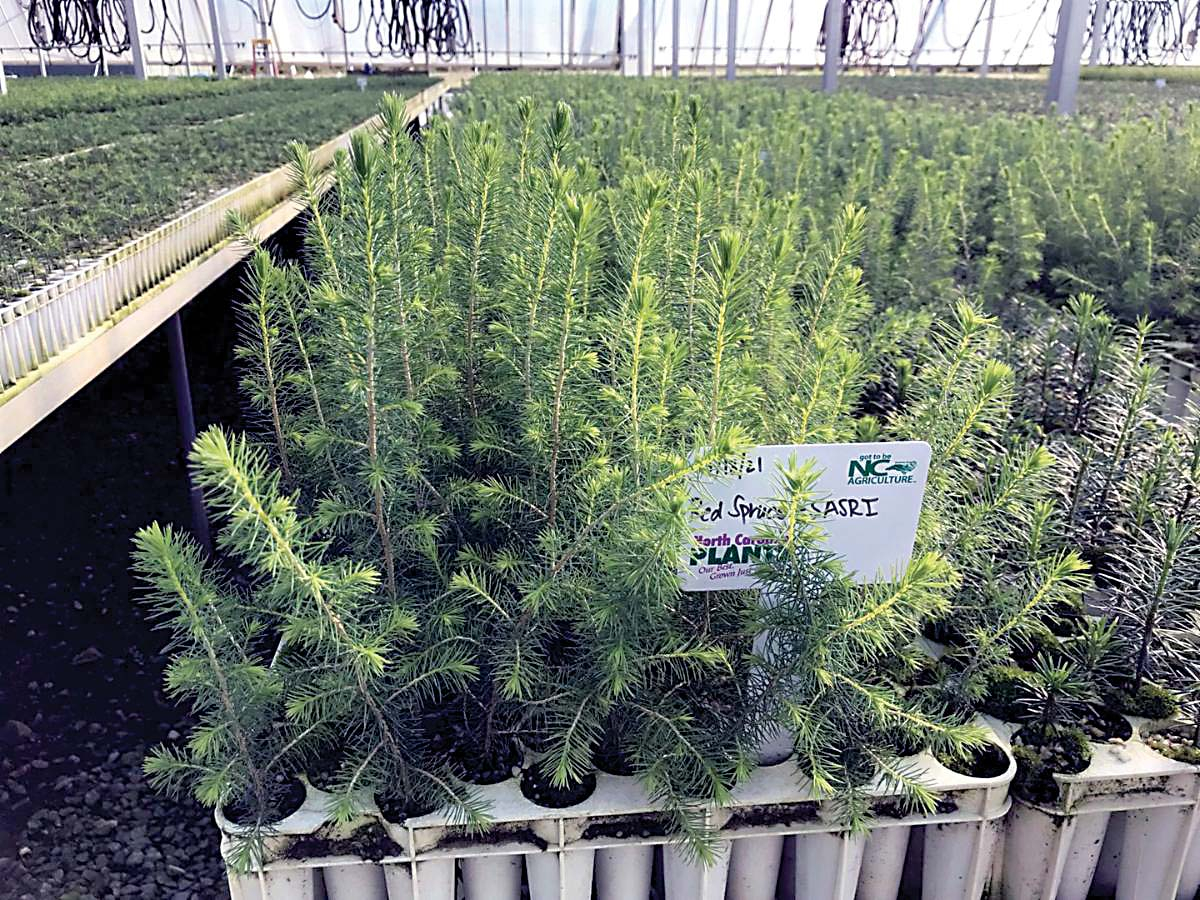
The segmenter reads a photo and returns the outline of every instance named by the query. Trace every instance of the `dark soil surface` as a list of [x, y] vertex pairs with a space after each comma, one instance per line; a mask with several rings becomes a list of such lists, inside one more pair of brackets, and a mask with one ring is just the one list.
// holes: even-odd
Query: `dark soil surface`
[[1193, 765], [1200, 764], [1200, 747], [1197, 740], [1197, 729], [1192, 724], [1181, 724], [1148, 736], [1146, 742], [1150, 747], [1168, 758]]
[[1113, 740], [1124, 741], [1132, 738], [1132, 727], [1126, 718], [1107, 709], [1099, 708], [1093, 708], [1087, 717], [1080, 722], [1080, 726], [1089, 739], [1098, 742], [1104, 742]]
[[1051, 729], [1042, 734], [1031, 726], [1017, 733], [1014, 739], [1013, 751], [1019, 767], [1012, 788], [1017, 795], [1036, 803], [1053, 804], [1058, 800], [1059, 788], [1053, 777], [1055, 773], [1069, 775], [1083, 771], [1091, 761], [1091, 752], [1086, 733], [1079, 729]]
[[938, 756], [939, 762], [954, 772], [976, 778], [993, 778], [1004, 774], [1008, 767], [1008, 758], [1000, 747], [988, 742], [982, 747], [971, 750], [966, 761], [942, 755]]
[[726, 828], [732, 830], [743, 827], [751, 827], [784, 825], [788, 826], [806, 823], [818, 820], [819, 804], [812, 802], [803, 803], [761, 806], [742, 807], [735, 810], [726, 824]]
[[[161, 694], [163, 635], [150, 629], [127, 568], [134, 530], [156, 519], [188, 528], [189, 512], [165, 339], [160, 329], [0, 456], [0, 620], [6, 640], [0, 668], [0, 898], [94, 898], [131, 897], [212, 900], [225, 894], [212, 815], [189, 798], [173, 801], [157, 796], [144, 781], [140, 767], [147, 746], [177, 739], [186, 728], [186, 716]], [[183, 321], [198, 426], [240, 423], [235, 378], [231, 365], [235, 326], [230, 310], [240, 274], [237, 270], [188, 306]]]
[[365, 826], [346, 838], [332, 839], [320, 833], [301, 836], [291, 843], [286, 852], [287, 856], [294, 859], [307, 859], [342, 855], [357, 856], [365, 860], [378, 861], [384, 858], [403, 855], [403, 848], [394, 843], [382, 826], [375, 822]]
[[518, 770], [521, 762], [520, 750], [515, 741], [497, 740], [491, 751], [486, 752], [481, 748], [473, 748], [466, 742], [462, 743], [456, 755], [456, 761], [461, 768], [465, 780], [476, 785], [486, 785], [499, 783], [513, 777]]
[[540, 806], [556, 809], [571, 807], [583, 802], [596, 790], [596, 778], [594, 774], [588, 774], [577, 784], [561, 788], [555, 787], [535, 764], [523, 770], [520, 782], [521, 793], [530, 801]]
[[[279, 778], [276, 785], [269, 792], [272, 807], [262, 821], [266, 823], [277, 823], [297, 811], [303, 804], [306, 797], [306, 790], [302, 782], [295, 778]], [[224, 814], [229, 822], [239, 825], [254, 825], [256, 813], [256, 805], [251, 797], [246, 797], [225, 807]]]
[[375, 794], [375, 802], [380, 812], [387, 821], [399, 825], [409, 818], [415, 818], [432, 812], [436, 809], [436, 805], [389, 796], [383, 796]]
[[622, 751], [617, 740], [611, 734], [606, 734], [593, 753], [593, 762], [598, 770], [611, 775], [622, 776], [631, 776], [634, 771], [633, 765]]

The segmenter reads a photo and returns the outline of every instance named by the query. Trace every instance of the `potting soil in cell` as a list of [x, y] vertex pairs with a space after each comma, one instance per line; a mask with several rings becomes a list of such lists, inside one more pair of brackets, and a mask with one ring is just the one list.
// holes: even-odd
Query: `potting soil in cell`
[[990, 743], [983, 747], [972, 750], [969, 759], [965, 760], [939, 755], [938, 760], [950, 770], [974, 778], [994, 778], [1004, 774], [1008, 767], [1008, 758], [999, 747]]
[[544, 807], [560, 809], [574, 806], [584, 801], [596, 790], [596, 775], [588, 774], [579, 784], [557, 789], [546, 776], [534, 765], [523, 770], [520, 782], [521, 793], [530, 801]]
[[403, 848], [394, 843], [382, 826], [376, 822], [365, 825], [345, 838], [330, 838], [319, 831], [315, 834], [299, 836], [288, 846], [287, 856], [294, 859], [308, 859], [344, 856], [352, 856], [376, 862], [386, 857], [395, 857], [404, 855]]

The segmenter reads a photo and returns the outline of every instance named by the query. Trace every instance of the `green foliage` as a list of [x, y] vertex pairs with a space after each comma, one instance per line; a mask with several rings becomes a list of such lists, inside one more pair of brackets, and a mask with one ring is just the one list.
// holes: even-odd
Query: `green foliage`
[[1083, 732], [1076, 728], [1054, 729], [1036, 744], [1019, 742], [1013, 745], [1013, 753], [1018, 765], [1018, 771], [1013, 783], [1013, 790], [1020, 796], [1035, 803], [1054, 804], [1059, 798], [1059, 790], [1053, 774], [1075, 774], [1085, 769], [1091, 760], [1092, 750]]
[[289, 139], [318, 144], [370, 118], [385, 91], [416, 91], [430, 83], [425, 77], [373, 78], [362, 92], [352, 79], [287, 79], [210, 81], [202, 79], [14, 79], [0, 114], [0, 300], [21, 295], [54, 270], [78, 260], [93, 258], [228, 189], [286, 162], [281, 148]]
[[278, 775], [289, 776], [282, 736], [273, 728], [285, 687], [280, 672], [263, 662], [253, 648], [264, 626], [256, 611], [252, 612], [231, 582], [210, 570], [195, 543], [170, 529], [154, 525], [142, 529], [135, 538], [134, 569], [148, 588], [147, 601], [159, 626], [171, 634], [167, 647], [173, 656], [165, 675], [167, 696], [189, 701], [197, 722], [183, 748], [157, 747], [145, 760], [145, 771], [153, 786], [173, 796], [187, 789], [207, 807], [239, 802], [249, 813], [245, 843], [238, 854], [248, 859], [257, 852], [277, 806]]
[[1142, 717], [1154, 720], [1167, 720], [1175, 717], [1180, 711], [1180, 703], [1177, 695], [1160, 686], [1143, 682], [1136, 691], [1123, 693], [1118, 696], [1121, 711], [1129, 715]]
[[[254, 246], [241, 316], [243, 384], [254, 428], [246, 438], [207, 431], [192, 452], [195, 473], [221, 523], [220, 549], [249, 583], [230, 599], [261, 623], [253, 658], [285, 686], [268, 718], [294, 769], [331, 771], [338, 816], [349, 817], [364, 792], [390, 793], [411, 808], [443, 805], [478, 827], [487, 819], [469, 785], [471, 760], [505, 760], [517, 740], [552, 787], [577, 788], [601, 754], [630, 769], [699, 857], [712, 856], [705, 808], [726, 803], [781, 732], [791, 740], [798, 769], [855, 830], [866, 827], [877, 784], [919, 810], [936, 800], [904, 758], [923, 745], [959, 757], [982, 740], [971, 719], [982, 706], [1025, 720], [1030, 750], [1085, 759], [1072, 726], [1101, 699], [1140, 685], [1145, 674], [1186, 668], [1200, 437], [1159, 422], [1151, 325], [1120, 326], [1092, 294], [1071, 295], [1057, 312], [1036, 296], [1062, 258], [1051, 244], [1040, 161], [1060, 146], [1048, 124], [928, 128], [862, 99], [782, 95], [774, 86], [698, 84], [689, 98], [658, 81], [480, 75], [451, 120], [436, 120], [416, 143], [408, 138], [400, 101], [385, 100], [376, 132], [357, 135], [330, 173], [330, 196], [304, 147], [289, 148], [296, 195], [310, 207], [303, 264], [275, 261], [241, 222], [235, 232]], [[677, 570], [690, 537], [696, 477], [760, 443], [927, 440], [933, 457], [912, 564], [893, 581], [858, 585], [822, 549], [810, 502], [814, 472], [795, 465], [780, 473], [779, 552], [762, 560], [763, 599], [753, 591], [680, 592]], [[1094, 588], [1120, 604], [1099, 624], [1084, 615], [1084, 596]], [[922, 630], [948, 644], [935, 666], [917, 658]], [[1037, 781], [1060, 764], [1037, 755], [1026, 768]]]
[[781, 484], [780, 553], [760, 566], [765, 605], [759, 613], [751, 698], [761, 707], [752, 711], [765, 738], [776, 728], [794, 735], [797, 766], [819, 798], [830, 798], [851, 830], [863, 829], [869, 821], [872, 782], [878, 777], [914, 810], [933, 811], [937, 798], [923, 783], [918, 773], [900, 759], [915, 747], [958, 756], [984, 743], [984, 733], [961, 718], [922, 708], [885, 679], [882, 663], [913, 641], [921, 622], [946, 609], [951, 581], [950, 565], [933, 553], [917, 557], [895, 583], [856, 585], [818, 544], [822, 532], [809, 513], [814, 473], [810, 466], [784, 470]]
[[1178, 648], [1171, 639], [1179, 632], [1188, 632], [1193, 626], [1198, 602], [1197, 579], [1200, 563], [1192, 525], [1172, 518], [1163, 518], [1135, 531], [1119, 558], [1115, 560], [1110, 584], [1111, 602], [1118, 624], [1132, 649], [1131, 692], [1137, 697], [1147, 678], [1163, 678], [1186, 671], [1195, 655], [1189, 646]]

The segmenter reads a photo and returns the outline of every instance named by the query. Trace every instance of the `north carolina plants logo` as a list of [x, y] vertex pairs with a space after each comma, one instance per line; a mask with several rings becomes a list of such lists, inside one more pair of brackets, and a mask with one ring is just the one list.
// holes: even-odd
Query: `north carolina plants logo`
[[864, 454], [850, 461], [847, 484], [858, 485], [912, 484], [915, 480], [914, 473], [920, 463], [916, 460], [893, 460], [891, 453]]

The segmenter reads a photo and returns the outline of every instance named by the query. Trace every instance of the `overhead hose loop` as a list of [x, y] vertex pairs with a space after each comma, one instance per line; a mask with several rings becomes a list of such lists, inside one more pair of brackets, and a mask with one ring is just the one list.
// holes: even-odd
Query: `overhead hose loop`
[[[315, 11], [302, 0], [295, 0], [302, 16], [313, 21], [328, 18], [346, 35], [362, 30], [365, 50], [373, 59], [386, 55], [414, 58], [420, 53], [431, 53], [443, 59], [473, 52], [473, 38], [466, 0], [359, 0], [357, 15], [337, 15], [334, 0], [318, 0]], [[28, 31], [32, 44], [43, 51], [64, 50], [91, 63], [129, 51], [130, 41], [123, 0], [29, 0]], [[161, 63], [173, 67], [185, 61], [184, 42], [177, 12], [173, 13], [171, 4], [178, 0], [148, 0], [149, 20], [141, 34], [157, 34]], [[276, 0], [271, 0], [267, 12], [267, 25], [273, 23]], [[257, 10], [247, 3], [257, 22]]]
[[[844, 0], [843, 10], [841, 58], [843, 63], [849, 65], [880, 65], [894, 52], [898, 31], [898, 19], [893, 0]], [[824, 51], [826, 44], [825, 21], [827, 16], [823, 15], [821, 28], [818, 40], [818, 49]]]
[[93, 63], [99, 62], [105, 54], [112, 55], [120, 54], [131, 48], [122, 0], [30, 0], [27, 20], [29, 36], [34, 46], [44, 51], [65, 49], [77, 58]]
[[[1104, 31], [1101, 37], [1101, 61], [1108, 64], [1141, 65], [1165, 61], [1168, 55], [1183, 50], [1185, 12], [1181, 0], [1110, 0]], [[1094, 39], [1095, 15], [1089, 17], [1089, 38]]]
[[[473, 54], [473, 38], [466, 0], [359, 0], [357, 14], [352, 16], [348, 12], [330, 17], [335, 25], [346, 34], [355, 33], [362, 27], [366, 52], [374, 59], [386, 55], [414, 58], [420, 53], [428, 52], [446, 60], [460, 54]], [[302, 12], [309, 19], [323, 18], [333, 4], [330, 0], [318, 15], [304, 9], [303, 0], [296, 0]]]

